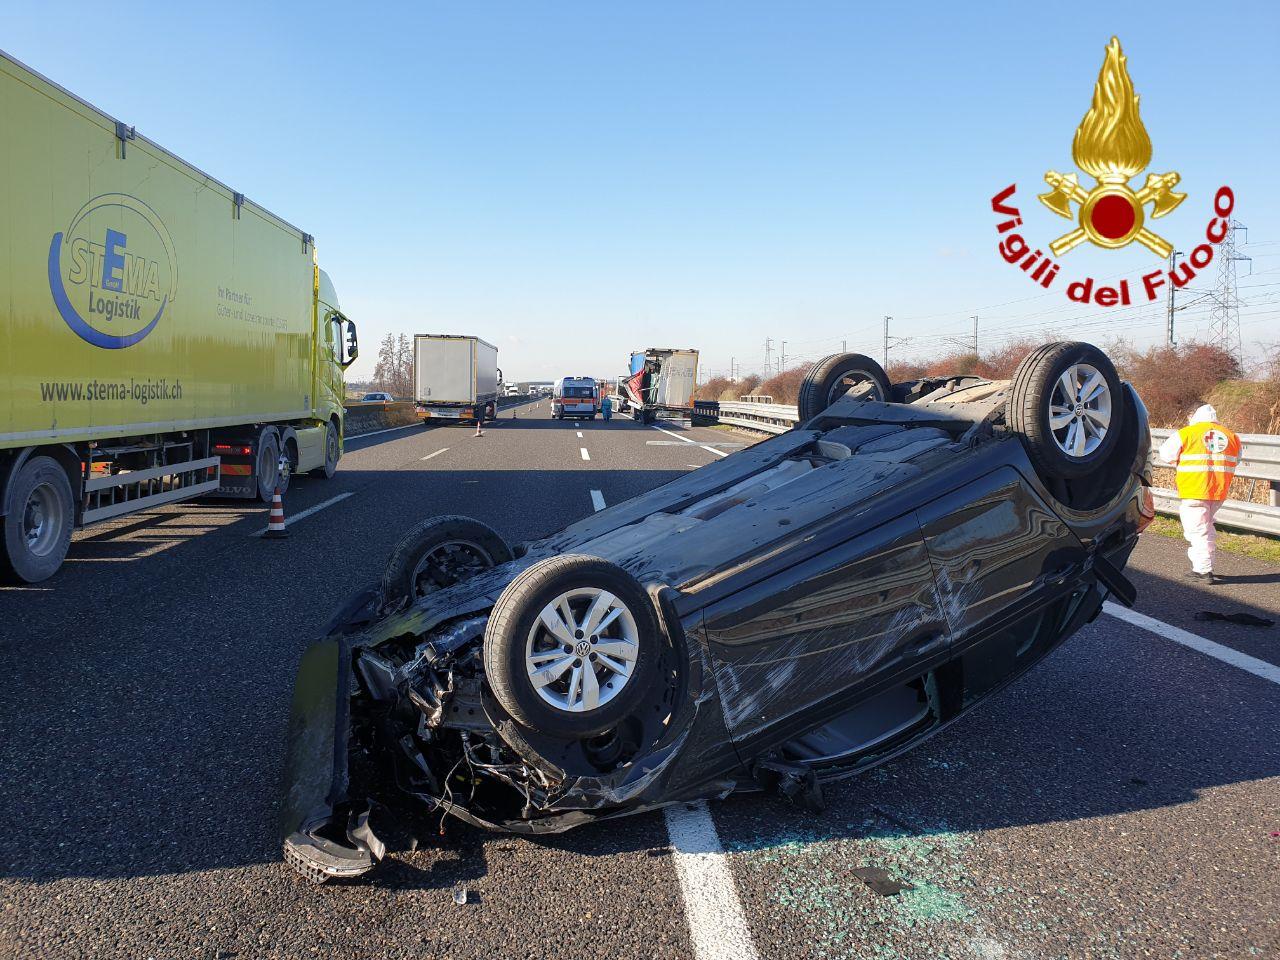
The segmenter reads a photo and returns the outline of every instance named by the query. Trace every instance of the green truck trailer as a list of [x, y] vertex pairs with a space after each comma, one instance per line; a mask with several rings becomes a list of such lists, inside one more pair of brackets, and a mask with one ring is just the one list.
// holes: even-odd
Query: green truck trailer
[[5, 571], [28, 583], [43, 580], [60, 568], [75, 527], [203, 495], [268, 499], [298, 471], [332, 477], [343, 445], [343, 370], [357, 355], [356, 327], [342, 314], [332, 283], [317, 265], [313, 238], [0, 51], [0, 338], [0, 503]]

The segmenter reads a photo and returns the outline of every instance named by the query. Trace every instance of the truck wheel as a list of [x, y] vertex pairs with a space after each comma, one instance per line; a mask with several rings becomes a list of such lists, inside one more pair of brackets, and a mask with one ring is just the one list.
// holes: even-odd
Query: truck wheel
[[394, 547], [385, 566], [380, 589], [380, 606], [397, 606], [405, 599], [415, 599], [465, 580], [483, 571], [511, 560], [513, 556], [510, 548], [496, 531], [482, 522], [464, 516], [439, 516], [422, 521], [406, 533]]
[[45, 456], [38, 456], [30, 459], [21, 467], [11, 486], [3, 520], [4, 556], [6, 570], [21, 581], [35, 583], [47, 579], [58, 570], [68, 551], [74, 522], [74, 510], [71, 484], [64, 469], [55, 459]]
[[870, 387], [865, 399], [885, 401], [891, 397], [891, 383], [881, 365], [871, 358], [860, 354], [846, 353], [830, 355], [817, 362], [806, 375], [801, 385], [797, 404], [800, 423], [805, 422], [819, 415], [834, 403], [856, 388]]
[[258, 495], [261, 502], [271, 503], [277, 483], [279, 483], [282, 495], [287, 488], [288, 478], [287, 471], [283, 477], [280, 467], [280, 450], [278, 436], [273, 429], [266, 429], [260, 435], [257, 447], [256, 472], [258, 483]]
[[591, 556], [572, 555], [547, 558], [524, 571], [504, 590], [493, 609], [486, 627], [483, 651], [486, 677], [497, 701], [519, 723], [532, 731], [575, 740], [598, 734], [614, 726], [655, 696], [660, 679], [661, 636], [652, 602], [638, 582], [616, 564]]
[[1007, 408], [1008, 428], [1019, 434], [1030, 459], [1044, 477], [1059, 479], [1075, 479], [1092, 473], [1105, 462], [1118, 441], [1127, 411], [1126, 397], [1110, 359], [1094, 345], [1077, 342], [1063, 342], [1046, 345], [1025, 358], [1014, 373]]
[[311, 475], [331, 479], [335, 474], [340, 453], [339, 448], [339, 438], [338, 431], [333, 422], [329, 421], [326, 427], [325, 440], [325, 459], [324, 466], [311, 471]]

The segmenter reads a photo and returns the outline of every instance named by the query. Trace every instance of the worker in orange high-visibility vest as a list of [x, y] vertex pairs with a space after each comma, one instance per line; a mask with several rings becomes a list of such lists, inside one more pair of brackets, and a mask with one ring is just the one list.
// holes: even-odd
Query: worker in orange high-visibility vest
[[1191, 415], [1188, 425], [1169, 437], [1159, 449], [1159, 459], [1176, 466], [1176, 485], [1180, 501], [1180, 518], [1185, 538], [1189, 544], [1187, 554], [1192, 566], [1191, 578], [1210, 584], [1219, 582], [1213, 571], [1216, 536], [1214, 521], [1222, 502], [1227, 499], [1231, 482], [1240, 460], [1241, 443], [1237, 435], [1217, 421], [1217, 413], [1211, 405], [1203, 404]]

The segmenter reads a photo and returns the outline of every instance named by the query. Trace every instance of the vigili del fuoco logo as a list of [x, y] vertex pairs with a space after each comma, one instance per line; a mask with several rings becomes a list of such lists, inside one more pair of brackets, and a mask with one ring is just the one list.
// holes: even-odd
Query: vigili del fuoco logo
[[1059, 259], [1086, 241], [1104, 249], [1119, 249], [1137, 242], [1168, 265], [1114, 286], [1101, 286], [1091, 276], [1065, 284], [1069, 300], [1106, 307], [1156, 301], [1167, 282], [1181, 289], [1214, 260], [1214, 246], [1225, 238], [1236, 198], [1229, 186], [1220, 186], [1213, 197], [1213, 213], [1205, 229], [1205, 242], [1196, 245], [1184, 262], [1173, 265], [1173, 245], [1147, 225], [1173, 211], [1188, 195], [1174, 191], [1181, 179], [1178, 172], [1148, 173], [1144, 184], [1136, 191], [1129, 182], [1150, 165], [1153, 145], [1139, 113], [1139, 103], [1118, 38], [1110, 39], [1090, 107], [1075, 132], [1071, 153], [1076, 166], [1095, 181], [1092, 187], [1082, 184], [1076, 172], [1047, 171], [1044, 178], [1051, 189], [1037, 198], [1054, 213], [1078, 225], [1049, 244], [1050, 256], [1028, 244], [1019, 231], [1024, 224], [1019, 208], [1013, 204], [1017, 184], [1011, 184], [991, 198], [992, 211], [1005, 218], [997, 224], [1000, 255], [1046, 289], [1058, 286]]

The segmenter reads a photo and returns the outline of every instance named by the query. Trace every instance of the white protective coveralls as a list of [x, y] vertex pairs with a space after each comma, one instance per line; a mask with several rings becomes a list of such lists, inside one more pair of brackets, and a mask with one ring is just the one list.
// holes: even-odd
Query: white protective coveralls
[[[1223, 500], [1181, 499], [1179, 513], [1185, 540], [1190, 544], [1187, 552], [1194, 574], [1212, 574], [1216, 550], [1216, 532], [1214, 520]], [[1179, 432], [1175, 432], [1159, 447], [1158, 458], [1165, 463], [1177, 464], [1182, 448], [1182, 440]], [[1188, 420], [1189, 425], [1218, 422], [1216, 411], [1209, 403], [1199, 407]]]

